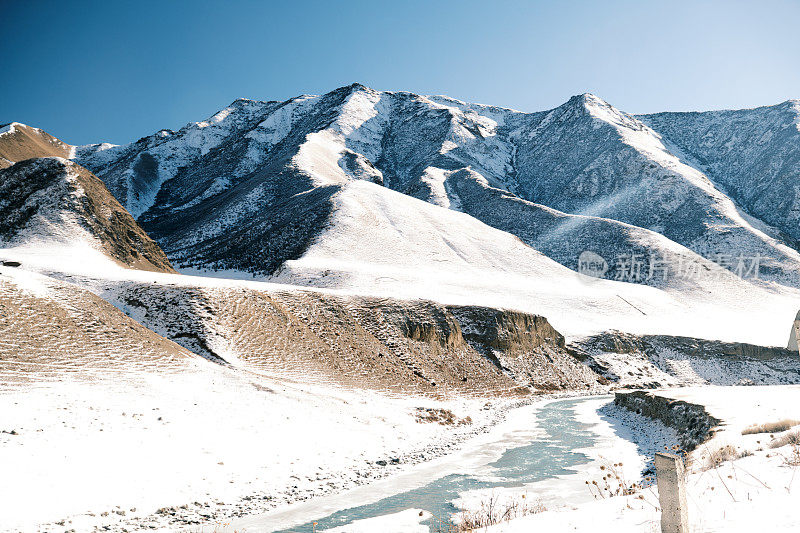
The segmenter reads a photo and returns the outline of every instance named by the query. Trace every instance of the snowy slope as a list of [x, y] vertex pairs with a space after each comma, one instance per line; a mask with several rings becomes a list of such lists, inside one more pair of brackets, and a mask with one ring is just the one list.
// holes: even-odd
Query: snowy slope
[[[279, 103], [239, 100], [207, 121], [191, 124], [177, 132], [163, 132], [123, 147], [78, 147], [77, 158], [98, 173], [178, 265], [191, 271], [238, 277], [243, 273], [263, 277], [275, 273], [279, 281], [367, 294], [512, 308], [543, 315], [569, 337], [613, 329], [641, 333], [682, 335], [780, 345], [796, 303], [800, 257], [765, 224], [741, 211], [712, 181], [642, 122], [591, 95], [582, 95], [549, 112], [529, 113], [401, 92], [379, 92], [356, 84], [319, 96], [303, 96]], [[607, 262], [606, 277], [635, 283], [587, 285], [574, 274], [581, 252], [590, 250]], [[709, 256], [746, 280], [725, 272], [703, 256]], [[631, 274], [633, 258], [640, 262], [638, 275]]]
[[749, 283], [718, 267], [689, 282], [674, 281], [661, 288], [591, 278], [577, 274], [530, 247], [511, 234], [494, 229], [465, 214], [435, 206], [365, 181], [351, 181], [334, 196], [334, 213], [326, 229], [321, 232], [300, 259], [287, 262], [275, 280], [296, 284], [342, 289], [352, 293], [409, 298], [424, 298], [454, 304], [469, 304], [516, 309], [546, 316], [556, 329], [570, 338], [612, 329], [640, 333], [662, 333], [742, 341], [779, 346], [785, 344], [786, 328], [795, 312], [799, 291]]
[[[207, 155], [229, 137], [244, 134], [258, 122], [260, 116], [273, 107], [276, 103], [256, 102], [242, 99], [234, 102], [228, 107], [221, 110], [207, 120], [190, 124], [178, 131], [163, 130], [127, 146], [114, 146], [107, 143], [76, 147], [75, 158], [92, 171], [103, 169], [98, 175], [104, 180], [111, 191], [135, 218], [152, 206], [156, 196], [164, 182], [176, 176], [189, 161]], [[175, 138], [179, 138], [180, 142], [170, 142]]]
[[518, 171], [516, 192], [527, 199], [572, 213], [606, 217], [655, 231], [705, 256], [747, 257], [760, 256], [772, 258], [764, 261], [766, 277], [793, 286], [798, 286], [798, 253], [753, 226], [737, 209], [733, 202], [717, 189], [707, 176], [669, 151], [656, 134], [640, 121], [614, 108], [593, 95], [583, 95], [548, 113], [534, 129], [522, 135], [516, 159]]

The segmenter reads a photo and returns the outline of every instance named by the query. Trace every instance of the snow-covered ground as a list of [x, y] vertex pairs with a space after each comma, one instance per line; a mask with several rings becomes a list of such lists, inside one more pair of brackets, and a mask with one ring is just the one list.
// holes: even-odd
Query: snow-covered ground
[[[0, 531], [79, 531], [141, 519], [133, 529], [150, 526], [173, 531], [177, 523], [212, 523], [214, 519], [264, 511], [270, 508], [353, 487], [399, 471], [410, 464], [435, 457], [482, 428], [499, 415], [497, 409], [484, 409], [485, 400], [454, 400], [442, 402], [420, 397], [391, 397], [371, 392], [291, 385], [242, 372], [225, 371], [213, 363], [214, 372], [207, 371], [201, 362], [196, 370], [174, 373], [124, 371], [95, 374], [93, 382], [65, 375], [58, 381], [2, 387], [0, 396]], [[456, 428], [417, 421], [416, 407], [450, 408], [458, 417], [470, 416], [474, 423]]]
[[[335, 294], [433, 300], [444, 304], [471, 305], [517, 310], [543, 316], [569, 340], [612, 330], [641, 334], [664, 334], [785, 347], [800, 298], [800, 290], [741, 281], [730, 273], [710, 274], [702, 283], [702, 292], [695, 287], [677, 287], [666, 289], [587, 277], [554, 262], [507, 233], [496, 230], [464, 214], [440, 208], [366, 182], [352, 182], [342, 196], [341, 221], [300, 259], [288, 262], [280, 274], [267, 281], [248, 281], [249, 276], [229, 272], [211, 277], [194, 270], [182, 276], [126, 269], [106, 257], [96, 244], [80, 238], [69, 244], [47, 242], [22, 244], [0, 248], [0, 260], [21, 261], [22, 268], [53, 275], [112, 281], [126, 281], [198, 287], [245, 287], [259, 291], [286, 290], [311, 290]], [[418, 234], [413, 240], [395, 238], [396, 233], [406, 231]], [[339, 250], [350, 250], [347, 259], [342, 259]]]

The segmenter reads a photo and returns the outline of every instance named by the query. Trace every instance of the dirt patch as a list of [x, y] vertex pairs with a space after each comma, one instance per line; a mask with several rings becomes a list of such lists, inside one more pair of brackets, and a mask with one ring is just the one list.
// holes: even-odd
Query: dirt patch
[[416, 407], [415, 417], [418, 423], [436, 423], [445, 426], [459, 426], [472, 424], [472, 420], [470, 416], [460, 418], [454, 414], [451, 410], [438, 408], [430, 408]]

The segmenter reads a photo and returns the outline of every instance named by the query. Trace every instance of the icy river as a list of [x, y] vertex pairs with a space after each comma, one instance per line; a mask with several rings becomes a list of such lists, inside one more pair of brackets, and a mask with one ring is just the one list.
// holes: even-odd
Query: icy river
[[[556, 493], [572, 502], [591, 497], [584, 487], [585, 476], [581, 476], [604, 452], [631, 462], [633, 470], [640, 469], [643, 463], [633, 444], [625, 440], [607, 420], [599, 415], [597, 409], [611, 401], [610, 396], [555, 400], [516, 410], [501, 427], [463, 451], [417, 467], [408, 472], [340, 494], [292, 506], [288, 509], [238, 521], [237, 526], [260, 531], [300, 532], [323, 531], [411, 509], [427, 511], [440, 520], [460, 511], [454, 502], [470, 491], [501, 491], [518, 487], [535, 488], [544, 493]], [[432, 519], [421, 523], [434, 529]]]

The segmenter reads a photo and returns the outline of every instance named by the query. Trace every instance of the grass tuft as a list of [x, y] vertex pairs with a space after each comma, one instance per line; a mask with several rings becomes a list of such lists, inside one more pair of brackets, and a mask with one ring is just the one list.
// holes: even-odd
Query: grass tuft
[[523, 494], [516, 498], [503, 498], [493, 493], [488, 498], [482, 501], [479, 509], [472, 511], [462, 511], [455, 520], [438, 520], [435, 529], [436, 533], [464, 533], [482, 530], [493, 525], [499, 524], [517, 518], [543, 512], [547, 510], [540, 500], [532, 501]]
[[718, 468], [722, 463], [736, 459], [739, 455], [735, 447], [729, 444], [727, 444], [713, 451], [711, 451], [706, 459], [706, 469]]
[[776, 438], [770, 443], [770, 448], [779, 448], [788, 445], [796, 446], [800, 446], [800, 431], [794, 431], [781, 436]]
[[800, 421], [791, 419], [784, 419], [779, 421], [757, 425], [753, 425], [746, 428], [742, 431], [742, 435], [758, 434], [763, 433], [779, 433], [788, 430], [795, 426], [800, 425]]

